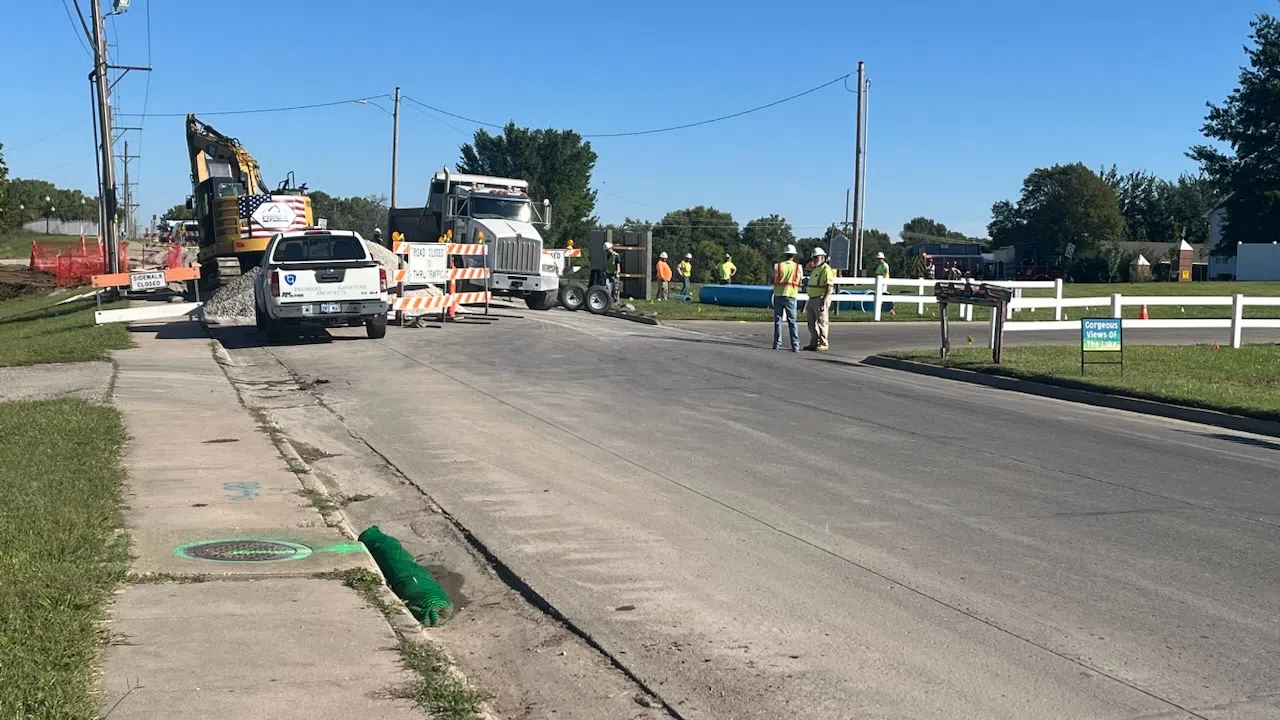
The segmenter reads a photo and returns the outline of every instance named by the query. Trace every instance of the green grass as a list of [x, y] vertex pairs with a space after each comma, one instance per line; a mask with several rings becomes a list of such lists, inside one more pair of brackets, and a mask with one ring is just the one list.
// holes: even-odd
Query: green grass
[[121, 324], [94, 325], [95, 304], [92, 299], [59, 305], [53, 303], [84, 290], [77, 290], [50, 296], [44, 293], [21, 296], [0, 302], [0, 366], [8, 366], [100, 360], [106, 360], [108, 351], [130, 347], [131, 343], [127, 328]]
[[890, 354], [904, 359], [1093, 390], [1280, 421], [1280, 345], [1251, 345], [1235, 350], [1204, 345], [1160, 346], [1133, 345], [1125, 348], [1123, 374], [1118, 366], [1089, 365], [1081, 376], [1079, 345], [1064, 346], [1017, 346], [1004, 348], [1004, 364], [994, 366], [988, 349], [965, 348], [954, 350], [949, 358], [941, 361], [936, 350], [905, 351]]
[[[1064, 284], [1064, 294], [1068, 297], [1107, 297], [1106, 302], [1096, 307], [1084, 308], [1064, 308], [1064, 319], [1070, 320], [1093, 316], [1110, 316], [1110, 294], [1117, 293], [1127, 296], [1222, 296], [1240, 293], [1249, 296], [1280, 296], [1280, 282], [1216, 282], [1175, 283]], [[772, 311], [767, 308], [737, 308], [673, 301], [632, 301], [638, 313], [662, 320], [772, 321]], [[896, 288], [893, 293], [894, 311], [882, 313], [882, 321], [929, 321], [938, 319], [937, 305], [925, 305], [923, 314], [917, 314], [917, 305], [912, 299], [917, 296], [915, 289]], [[1195, 318], [1230, 318], [1230, 307], [1150, 306], [1147, 311], [1152, 319]], [[1022, 310], [1014, 316], [1014, 320], [1050, 320], [1054, 318], [1053, 309]], [[1280, 318], [1280, 307], [1246, 307], [1244, 317], [1249, 318]], [[831, 315], [832, 322], [872, 321], [872, 314], [855, 311], [842, 311]], [[974, 308], [973, 321], [988, 322], [990, 310], [986, 308]], [[1052, 290], [1024, 290], [1024, 297], [1052, 297]], [[1122, 310], [1125, 318], [1138, 318], [1141, 308], [1127, 306]], [[957, 317], [957, 310], [951, 310], [952, 318]]]
[[30, 258], [32, 242], [36, 242], [43, 246], [48, 245], [50, 249], [61, 251], [73, 244], [78, 245], [80, 240], [79, 236], [57, 235], [47, 235], [40, 233], [19, 232], [0, 236], [0, 259], [23, 258]]
[[125, 437], [119, 415], [115, 409], [72, 399], [0, 404], [0, 567], [0, 718], [90, 718], [99, 715], [93, 688], [93, 667], [103, 639], [100, 623], [112, 588], [125, 577], [128, 565], [127, 540], [114, 534], [122, 525], [120, 448]]

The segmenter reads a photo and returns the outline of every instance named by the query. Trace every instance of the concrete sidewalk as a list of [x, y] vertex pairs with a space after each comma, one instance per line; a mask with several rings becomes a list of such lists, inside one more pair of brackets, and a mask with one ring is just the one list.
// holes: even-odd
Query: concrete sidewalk
[[124, 459], [128, 475], [126, 522], [134, 553], [133, 572], [146, 576], [119, 593], [108, 612], [107, 630], [113, 638], [104, 655], [101, 682], [103, 710], [115, 720], [193, 718], [423, 718], [407, 700], [391, 699], [391, 689], [413, 679], [400, 665], [395, 636], [384, 617], [338, 580], [322, 578], [323, 573], [375, 566], [363, 547], [325, 525], [318, 511], [300, 493], [302, 484], [246, 409], [212, 355], [211, 342], [194, 323], [173, 323], [133, 334], [137, 347], [113, 354], [119, 368], [113, 392], [130, 437]]

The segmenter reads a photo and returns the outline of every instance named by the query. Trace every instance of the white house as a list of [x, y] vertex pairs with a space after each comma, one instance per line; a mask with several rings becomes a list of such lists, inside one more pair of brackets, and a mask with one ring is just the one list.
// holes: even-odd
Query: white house
[[1209, 243], [1211, 250], [1217, 247], [1222, 239], [1222, 235], [1226, 217], [1226, 202], [1232, 197], [1233, 193], [1226, 196], [1213, 207], [1205, 213], [1203, 217], [1207, 221], [1209, 230]]

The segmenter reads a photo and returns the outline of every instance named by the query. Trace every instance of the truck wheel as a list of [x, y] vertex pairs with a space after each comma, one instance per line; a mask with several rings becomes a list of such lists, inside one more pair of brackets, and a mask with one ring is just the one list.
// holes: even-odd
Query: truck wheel
[[585, 302], [586, 290], [584, 287], [575, 283], [570, 283], [560, 288], [559, 295], [559, 304], [569, 311], [575, 311], [580, 310]]
[[282, 326], [280, 322], [271, 318], [268, 316], [264, 316], [263, 321], [263, 331], [267, 344], [274, 344], [279, 342], [282, 338]]
[[255, 303], [254, 311], [255, 317], [255, 327], [260, 332], [265, 332], [267, 326], [266, 324], [266, 320], [260, 307]]
[[381, 339], [386, 336], [388, 321], [388, 316], [384, 314], [368, 318], [365, 323], [368, 338], [373, 339]]
[[527, 306], [531, 309], [543, 311], [552, 309], [557, 304], [557, 291], [553, 290], [538, 292], [531, 292], [525, 298]]
[[611, 304], [611, 300], [609, 290], [604, 286], [597, 285], [589, 288], [586, 292], [584, 304], [590, 313], [595, 314], [603, 314], [607, 312]]

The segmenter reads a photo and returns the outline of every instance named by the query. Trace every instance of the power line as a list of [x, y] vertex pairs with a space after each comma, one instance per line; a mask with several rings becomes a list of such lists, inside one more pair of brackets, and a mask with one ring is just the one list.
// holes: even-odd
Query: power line
[[[267, 108], [198, 112], [194, 114], [205, 116], [237, 115], [292, 111], [329, 107], [347, 104], [355, 104], [381, 98], [391, 98], [389, 94], [381, 94], [321, 103]], [[165, 113], [148, 113], [149, 117], [185, 117], [188, 112], [167, 112]], [[141, 113], [120, 113], [121, 116], [137, 116]]]
[[[744, 116], [780, 105], [813, 93], [835, 84], [844, 82], [851, 74], [847, 73], [826, 82], [778, 100], [744, 110], [712, 118], [689, 123], [643, 130], [607, 133], [582, 133], [581, 138], [608, 138], [627, 137], [656, 134], [676, 131], [715, 123]], [[422, 102], [412, 97], [405, 96], [402, 98], [414, 104], [441, 114], [485, 127], [503, 129], [503, 125], [484, 121], [451, 112]]]
[[[409, 105], [410, 108], [434, 121], [459, 133], [465, 136], [471, 135], [463, 130], [413, 105]], [[402, 100], [412, 100], [412, 99], [402, 95]]]
[[[92, 55], [85, 40], [81, 35], [81, 28], [77, 27], [76, 22], [72, 15], [70, 8], [67, 4], [67, 0], [62, 0], [63, 6], [69, 21], [73, 27], [73, 31], [79, 44], [87, 55]], [[81, 16], [81, 25], [83, 25], [83, 19]], [[79, 12], [78, 5], [77, 12]]]

